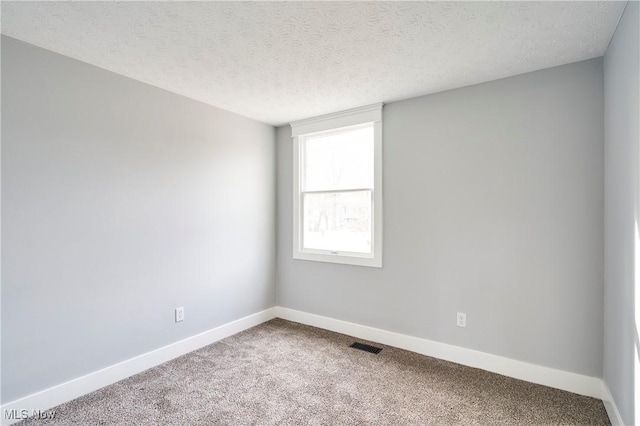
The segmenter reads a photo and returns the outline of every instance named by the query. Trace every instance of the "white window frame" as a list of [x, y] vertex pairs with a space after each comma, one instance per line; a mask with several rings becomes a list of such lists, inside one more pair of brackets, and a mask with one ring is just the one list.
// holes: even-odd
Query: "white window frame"
[[[380, 103], [291, 123], [293, 142], [293, 258], [297, 259], [372, 267], [382, 267], [383, 236], [382, 151], [382, 108], [384, 104]], [[310, 249], [303, 249], [302, 242], [303, 213], [302, 208], [302, 179], [300, 167], [303, 163], [303, 148], [305, 137], [326, 133], [332, 133], [350, 127], [373, 123], [374, 135], [374, 181], [372, 193], [372, 254]]]

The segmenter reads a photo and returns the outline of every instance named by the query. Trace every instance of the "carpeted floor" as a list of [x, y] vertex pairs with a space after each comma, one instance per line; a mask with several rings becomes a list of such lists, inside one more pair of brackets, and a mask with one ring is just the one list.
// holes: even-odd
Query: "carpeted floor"
[[377, 344], [384, 349], [377, 355], [348, 347], [356, 340], [350, 337], [279, 319], [275, 319], [55, 408], [55, 418], [51, 420], [28, 420], [24, 422], [52, 425], [392, 425], [471, 425], [610, 424], [602, 401]]

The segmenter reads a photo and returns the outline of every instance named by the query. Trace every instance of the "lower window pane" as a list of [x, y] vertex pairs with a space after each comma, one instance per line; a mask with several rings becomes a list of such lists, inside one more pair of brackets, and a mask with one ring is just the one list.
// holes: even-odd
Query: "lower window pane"
[[336, 251], [362, 253], [371, 253], [371, 191], [359, 191], [355, 192], [326, 193], [318, 194], [304, 194], [303, 203], [304, 218], [303, 223], [303, 248]]

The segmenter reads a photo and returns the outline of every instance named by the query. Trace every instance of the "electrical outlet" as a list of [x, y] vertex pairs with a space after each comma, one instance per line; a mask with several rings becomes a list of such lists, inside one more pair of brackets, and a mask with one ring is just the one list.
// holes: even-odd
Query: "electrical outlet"
[[457, 312], [457, 326], [462, 327], [466, 327], [466, 313]]
[[184, 320], [184, 307], [179, 307], [175, 309], [175, 322], [180, 322]]

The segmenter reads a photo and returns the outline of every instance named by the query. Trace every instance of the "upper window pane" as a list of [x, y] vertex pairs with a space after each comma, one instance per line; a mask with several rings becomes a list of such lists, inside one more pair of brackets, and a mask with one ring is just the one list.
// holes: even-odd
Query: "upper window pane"
[[373, 124], [367, 125], [330, 134], [306, 137], [304, 144], [304, 187], [303, 191], [314, 191], [373, 188], [374, 170], [374, 135]]

